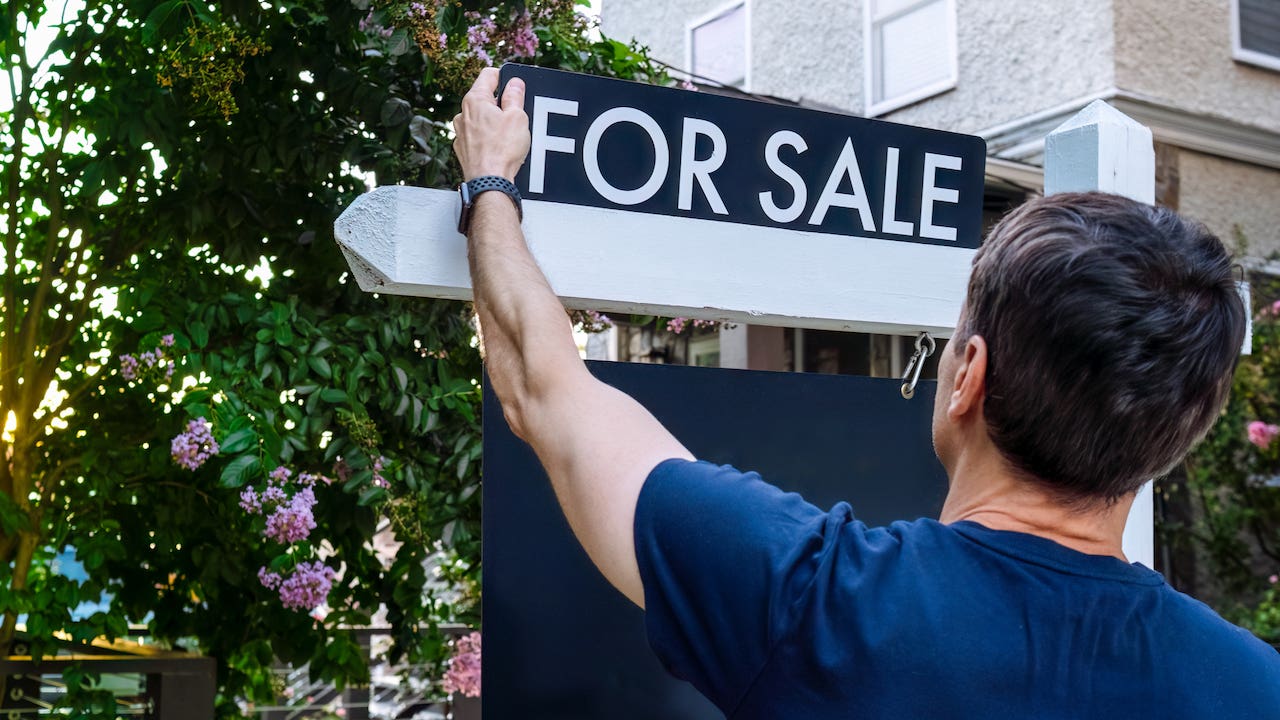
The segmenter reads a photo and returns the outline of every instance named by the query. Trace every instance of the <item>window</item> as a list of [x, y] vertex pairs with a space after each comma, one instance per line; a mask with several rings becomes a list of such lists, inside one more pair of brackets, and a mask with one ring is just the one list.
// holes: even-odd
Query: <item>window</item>
[[1275, 0], [1233, 0], [1231, 14], [1233, 56], [1236, 60], [1280, 71], [1280, 3]]
[[864, 67], [867, 116], [880, 115], [955, 87], [958, 76], [956, 42], [955, 0], [866, 0], [865, 7]]
[[687, 27], [686, 66], [695, 76], [742, 89], [748, 89], [750, 76], [749, 10], [747, 0], [737, 0], [691, 22]]

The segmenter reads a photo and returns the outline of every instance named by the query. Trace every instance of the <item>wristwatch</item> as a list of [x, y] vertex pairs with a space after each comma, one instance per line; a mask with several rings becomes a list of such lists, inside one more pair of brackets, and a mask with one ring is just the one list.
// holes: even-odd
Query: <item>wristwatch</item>
[[476, 198], [482, 193], [489, 191], [498, 191], [507, 195], [515, 205], [519, 217], [522, 221], [522, 203], [518, 189], [512, 182], [503, 177], [490, 175], [478, 177], [462, 183], [458, 189], [461, 201], [461, 206], [457, 228], [459, 233], [466, 235], [469, 229], [472, 211]]

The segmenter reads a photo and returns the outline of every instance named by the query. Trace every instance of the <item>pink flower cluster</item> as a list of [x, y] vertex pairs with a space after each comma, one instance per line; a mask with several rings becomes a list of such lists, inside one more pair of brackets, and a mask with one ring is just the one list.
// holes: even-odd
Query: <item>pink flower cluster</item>
[[384, 489], [389, 487], [389, 483], [386, 478], [382, 475], [387, 459], [383, 456], [378, 456], [374, 461], [372, 468], [372, 481], [375, 486]]
[[597, 328], [601, 331], [613, 327], [614, 323], [608, 316], [594, 310], [588, 310], [584, 312], [584, 322], [593, 328]]
[[474, 11], [469, 11], [463, 16], [472, 23], [467, 32], [467, 41], [473, 55], [487, 65], [493, 65], [493, 60], [486, 47], [493, 41], [493, 37], [497, 30], [497, 26], [493, 19]]
[[512, 57], [521, 58], [534, 58], [540, 42], [533, 29], [532, 20], [527, 10], [521, 13], [517, 18], [509, 40], [509, 45]]
[[167, 382], [172, 378], [176, 367], [174, 361], [165, 356], [163, 348], [171, 347], [174, 343], [174, 334], [165, 334], [161, 341], [161, 346], [138, 355], [126, 354], [118, 356], [121, 377], [128, 381], [134, 381], [142, 374], [154, 370], [164, 373], [164, 378]]
[[390, 27], [384, 27], [379, 24], [375, 16], [375, 11], [371, 8], [368, 13], [358, 24], [358, 30], [386, 39], [390, 37], [394, 33], [394, 29]]
[[211, 426], [205, 418], [200, 417], [190, 421], [187, 426], [187, 430], [174, 437], [171, 442], [171, 456], [174, 462], [180, 466], [194, 471], [200, 467], [211, 457], [218, 454], [220, 450], [219, 446], [212, 436]]
[[668, 331], [674, 334], [682, 334], [688, 327], [697, 328], [713, 328], [718, 325], [717, 321], [711, 320], [692, 320], [682, 317], [677, 317], [669, 320], [666, 327]]
[[449, 694], [460, 693], [467, 697], [479, 697], [481, 693], [481, 633], [474, 632], [457, 640], [453, 656], [449, 659], [447, 668], [442, 681], [442, 689]]
[[1247, 427], [1248, 438], [1251, 443], [1263, 450], [1267, 449], [1277, 436], [1280, 435], [1280, 426], [1255, 420], [1249, 423]]
[[253, 515], [264, 515], [266, 519], [265, 536], [282, 544], [288, 544], [305, 540], [316, 526], [313, 510], [317, 502], [313, 489], [314, 484], [318, 481], [329, 483], [333, 481], [323, 476], [301, 473], [293, 484], [301, 487], [291, 495], [285, 489], [290, 483], [292, 472], [281, 465], [270, 473], [268, 483], [260, 492], [251, 486], [244, 489], [240, 496], [240, 507], [246, 512]]
[[269, 570], [265, 567], [260, 568], [258, 575], [261, 584], [266, 588], [278, 591], [282, 604], [287, 608], [306, 611], [325, 604], [337, 572], [320, 561], [298, 563], [291, 573], [280, 574]]

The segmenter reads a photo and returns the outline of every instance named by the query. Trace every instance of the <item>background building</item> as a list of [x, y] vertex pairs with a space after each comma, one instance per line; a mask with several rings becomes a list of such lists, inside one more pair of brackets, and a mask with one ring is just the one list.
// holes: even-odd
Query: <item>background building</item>
[[[1280, 119], [1280, 3], [1273, 0], [1034, 0], [1014, 3], [991, 0], [819, 0], [801, 5], [783, 0], [609, 0], [602, 5], [602, 27], [609, 36], [640, 40], [658, 60], [712, 92], [742, 92], [805, 106], [978, 135], [988, 140], [987, 221], [1043, 190], [1043, 136], [1093, 100], [1102, 98], [1153, 130], [1157, 159], [1157, 201], [1199, 219], [1242, 254], [1251, 270], [1280, 273]], [[621, 329], [613, 353], [620, 359], [689, 362], [716, 360], [721, 366], [887, 375], [900, 374], [911, 339], [758, 327], [740, 327], [673, 338], [643, 329]]]

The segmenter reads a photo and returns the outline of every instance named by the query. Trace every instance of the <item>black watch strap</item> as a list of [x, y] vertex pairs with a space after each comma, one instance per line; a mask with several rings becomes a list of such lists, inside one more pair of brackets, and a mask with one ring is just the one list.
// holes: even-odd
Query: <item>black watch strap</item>
[[481, 194], [488, 191], [498, 191], [507, 195], [515, 205], [519, 218], [523, 220], [522, 203], [520, 194], [515, 184], [503, 177], [490, 175], [474, 178], [465, 182], [458, 188], [461, 198], [461, 209], [459, 217], [458, 230], [461, 234], [468, 234], [472, 210], [476, 198]]

